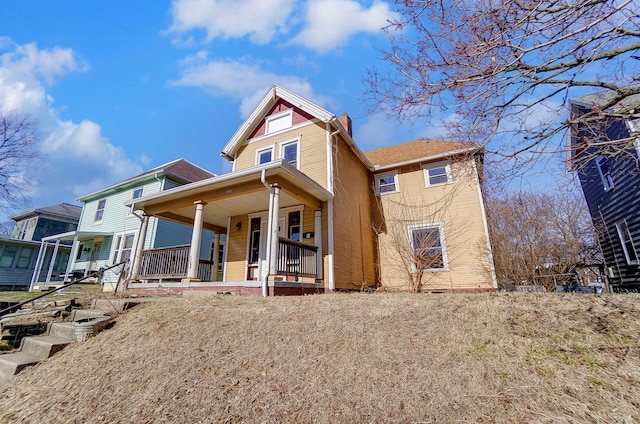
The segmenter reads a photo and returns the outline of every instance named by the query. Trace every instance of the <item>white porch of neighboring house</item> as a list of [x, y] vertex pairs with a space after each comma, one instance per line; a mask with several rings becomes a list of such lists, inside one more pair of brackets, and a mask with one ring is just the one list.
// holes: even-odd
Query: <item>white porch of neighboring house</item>
[[[93, 257], [94, 251], [91, 251], [85, 265], [82, 269], [77, 268], [77, 262], [78, 251], [81, 244], [90, 240], [101, 239], [114, 236], [112, 233], [79, 231], [73, 231], [65, 233], [59, 234], [42, 238], [41, 243], [36, 262], [29, 289], [29, 291], [53, 284], [60, 284], [74, 278], [81, 278], [99, 270], [100, 265], [97, 259]], [[52, 247], [53, 251], [50, 264], [53, 264], [57, 256], [61, 243], [64, 242], [72, 242], [70, 255], [65, 272], [61, 281], [56, 281], [52, 283], [52, 267], [48, 271], [44, 281], [38, 281], [38, 276], [41, 274], [47, 250]]]
[[[281, 160], [266, 163], [125, 202], [139, 211], [144, 216], [136, 239], [145, 239], [150, 215], [192, 225], [193, 231], [190, 245], [147, 250], [139, 243], [133, 256], [131, 279], [127, 283], [127, 289], [157, 292], [174, 292], [186, 290], [215, 290], [247, 295], [300, 294], [325, 291], [324, 272], [327, 242], [322, 235], [328, 224], [326, 202], [332, 198], [332, 194], [303, 173]], [[200, 255], [202, 230], [209, 230], [216, 234], [211, 261], [201, 260]], [[301, 221], [293, 238], [285, 231], [283, 223], [288, 222], [282, 213], [294, 209], [300, 212], [296, 215], [302, 221], [302, 215], [307, 217], [304, 227]], [[223, 281], [215, 281], [220, 260], [218, 247], [223, 233], [226, 246], [222, 259]]]

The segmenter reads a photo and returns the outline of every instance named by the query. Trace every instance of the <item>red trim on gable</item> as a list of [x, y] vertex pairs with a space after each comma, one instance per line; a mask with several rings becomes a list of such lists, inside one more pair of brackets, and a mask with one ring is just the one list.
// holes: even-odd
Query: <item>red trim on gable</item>
[[297, 125], [313, 119], [313, 116], [298, 108], [297, 108], [288, 102], [280, 98], [277, 103], [273, 106], [261, 121], [259, 125], [255, 128], [248, 138], [249, 139], [265, 135], [265, 122], [266, 117], [282, 112], [289, 109], [293, 109], [292, 125]]

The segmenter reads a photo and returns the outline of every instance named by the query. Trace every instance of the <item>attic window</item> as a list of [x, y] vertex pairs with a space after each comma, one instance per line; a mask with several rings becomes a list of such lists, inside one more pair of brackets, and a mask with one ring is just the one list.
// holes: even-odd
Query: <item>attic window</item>
[[269, 116], [266, 119], [265, 134], [269, 134], [289, 128], [292, 126], [292, 121], [293, 113], [292, 108], [288, 110]]

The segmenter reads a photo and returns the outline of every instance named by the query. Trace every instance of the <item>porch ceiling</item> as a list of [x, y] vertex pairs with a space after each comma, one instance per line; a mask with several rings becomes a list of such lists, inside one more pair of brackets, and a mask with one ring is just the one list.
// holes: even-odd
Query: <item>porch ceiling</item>
[[128, 201], [125, 205], [133, 205], [137, 209], [142, 210], [149, 215], [158, 216], [192, 225], [195, 213], [194, 203], [202, 201], [207, 203], [203, 212], [203, 228], [218, 232], [224, 231], [228, 224], [228, 217], [269, 210], [269, 192], [261, 180], [263, 173], [267, 184], [278, 183], [282, 188], [280, 192], [280, 208], [302, 204], [318, 209], [322, 207], [322, 203], [330, 199], [332, 194], [298, 170], [279, 160], [182, 186], [152, 195]]

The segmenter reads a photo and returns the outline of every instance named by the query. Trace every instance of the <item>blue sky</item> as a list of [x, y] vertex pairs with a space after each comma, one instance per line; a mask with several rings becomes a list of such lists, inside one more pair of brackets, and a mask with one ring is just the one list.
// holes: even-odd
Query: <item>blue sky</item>
[[339, 115], [347, 111], [353, 119], [354, 138], [363, 151], [422, 137], [439, 137], [443, 128], [418, 122], [399, 125], [382, 115], [367, 115], [361, 80], [369, 67], [384, 67], [379, 49], [386, 47], [386, 38], [381, 29], [394, 14], [390, 3], [378, 0], [159, 0], [147, 1], [99, 0], [0, 1], [0, 110], [4, 113], [30, 113], [38, 122], [41, 158], [22, 178], [29, 183], [26, 189], [34, 207], [73, 201], [78, 197], [181, 156], [217, 174], [230, 170], [218, 153], [272, 83], [278, 83]]

